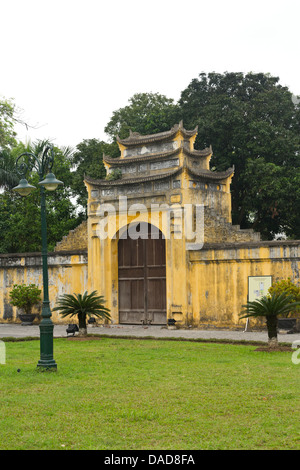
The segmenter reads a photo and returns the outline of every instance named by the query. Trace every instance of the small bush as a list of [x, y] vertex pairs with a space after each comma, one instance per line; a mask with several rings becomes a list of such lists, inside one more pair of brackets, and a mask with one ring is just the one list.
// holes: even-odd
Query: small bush
[[15, 306], [23, 310], [26, 314], [30, 314], [32, 310], [33, 306], [38, 305], [41, 301], [41, 290], [34, 284], [28, 284], [30, 285], [22, 284], [15, 284], [12, 289], [10, 293], [10, 303]]
[[120, 169], [119, 168], [115, 168], [117, 169], [113, 169], [106, 177], [106, 180], [109, 181], [111, 181], [119, 179], [122, 177], [122, 173]]
[[[281, 294], [285, 294], [285, 295], [290, 297], [292, 302], [299, 302], [300, 300], [300, 286], [292, 282], [290, 278], [286, 279], [288, 280], [282, 280], [278, 281], [270, 287], [268, 291], [271, 295], [274, 294], [280, 295]], [[300, 306], [296, 306], [285, 316], [289, 316], [294, 315], [299, 316], [300, 312]]]

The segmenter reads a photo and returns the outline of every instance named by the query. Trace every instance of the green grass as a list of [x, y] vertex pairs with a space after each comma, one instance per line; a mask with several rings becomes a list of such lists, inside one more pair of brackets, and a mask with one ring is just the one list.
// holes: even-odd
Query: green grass
[[299, 378], [300, 366], [292, 364], [290, 352], [257, 352], [252, 345], [236, 345], [179, 341], [103, 338], [81, 342], [64, 339], [54, 339], [54, 357], [58, 365], [57, 372], [39, 372], [36, 367], [39, 357], [39, 341], [6, 342], [6, 364], [0, 364], [0, 449], [65, 449], [142, 450], [247, 449], [299, 449]]

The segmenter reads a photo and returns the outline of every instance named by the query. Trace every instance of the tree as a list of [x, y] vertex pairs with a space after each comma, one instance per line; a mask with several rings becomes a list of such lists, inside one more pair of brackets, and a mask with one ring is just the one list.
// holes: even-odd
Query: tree
[[12, 99], [0, 98], [0, 150], [9, 150], [13, 148], [17, 145], [16, 135], [17, 136], [14, 128], [15, 124], [20, 124], [26, 126], [26, 128], [30, 127], [34, 127], [25, 122], [22, 118], [22, 110], [18, 109]]
[[179, 106], [174, 103], [173, 99], [170, 99], [165, 96], [158, 93], [138, 93], [129, 98], [129, 105], [114, 111], [112, 117], [105, 128], [105, 131], [111, 139], [112, 145], [108, 151], [111, 156], [119, 156], [119, 150], [116, 141], [116, 137], [125, 138], [129, 136], [129, 131], [136, 132], [143, 134], [152, 134], [167, 131], [175, 124], [180, 121], [181, 112]]
[[84, 182], [84, 176], [87, 175], [92, 177], [101, 179], [105, 177], [106, 173], [102, 158], [106, 148], [105, 143], [96, 139], [88, 139], [78, 144], [74, 153], [73, 154], [71, 159], [73, 167], [76, 171], [72, 171], [72, 184], [71, 182], [73, 196], [77, 198], [77, 203], [81, 208], [86, 217], [87, 199], [87, 191]]
[[179, 101], [185, 126], [192, 129], [198, 124], [198, 134], [195, 146], [199, 148], [207, 147], [212, 144], [214, 152], [211, 165], [220, 171], [235, 165], [235, 174], [231, 184], [233, 224], [240, 224], [242, 228], [254, 228], [262, 233], [264, 239], [273, 239], [274, 235], [283, 231], [290, 237], [300, 237], [299, 218], [294, 216], [300, 211], [300, 198], [299, 185], [300, 181], [299, 164], [300, 138], [300, 106], [293, 101], [291, 91], [279, 84], [279, 78], [261, 73], [249, 73], [245, 75], [241, 73], [209, 74], [201, 73], [198, 79], [194, 79], [182, 93]]
[[16, 144], [16, 133], [14, 130], [14, 125], [17, 119], [16, 120], [15, 113], [16, 115], [15, 105], [12, 100], [0, 99], [0, 150], [9, 149]]
[[10, 150], [5, 149], [0, 151], [0, 188], [6, 189], [10, 189], [18, 183], [19, 179], [16, 173], [15, 160]]
[[94, 316], [105, 319], [110, 319], [110, 311], [104, 305], [104, 300], [103, 296], [98, 296], [97, 291], [93, 291], [90, 295], [86, 291], [83, 295], [79, 294], [72, 294], [74, 295], [66, 294], [62, 295], [58, 300], [57, 305], [52, 311], [59, 311], [62, 317], [64, 318], [68, 316], [72, 317], [77, 315], [79, 324], [79, 335], [86, 336], [87, 332], [87, 328], [86, 321], [87, 317]]
[[[37, 187], [36, 191], [26, 197], [22, 197], [12, 192], [7, 190], [2, 194], [0, 194], [0, 252], [4, 253], [41, 251], [41, 219], [40, 192], [38, 186], [39, 177], [37, 173], [33, 171], [31, 176], [27, 175], [28, 182]], [[56, 243], [62, 239], [68, 232], [76, 227], [82, 220], [82, 216], [76, 214], [76, 207], [71, 198], [72, 195], [70, 187], [72, 180], [71, 169], [70, 149], [59, 149], [55, 147], [55, 157], [53, 170], [57, 178], [64, 182], [64, 187], [51, 193], [47, 193], [46, 201], [47, 209], [47, 233], [48, 247], [49, 251], [53, 250]], [[30, 146], [25, 146], [21, 143], [12, 153], [19, 155], [26, 151], [30, 151], [39, 157], [45, 144], [45, 141], [39, 141]]]
[[300, 168], [280, 166], [266, 161], [261, 157], [256, 159], [248, 159], [241, 178], [248, 190], [244, 192], [243, 201], [244, 207], [248, 207], [248, 213], [249, 223], [254, 230], [259, 231], [264, 239], [274, 238], [276, 234], [284, 234], [291, 238], [300, 239], [300, 222], [298, 214], [300, 213]]
[[257, 317], [266, 316], [268, 336], [268, 343], [270, 348], [274, 348], [278, 346], [277, 330], [278, 316], [283, 316], [300, 304], [300, 302], [293, 302], [292, 297], [288, 296], [284, 293], [281, 294], [273, 293], [268, 295], [254, 301], [248, 301], [247, 304], [243, 305], [244, 310], [240, 314], [240, 318]]

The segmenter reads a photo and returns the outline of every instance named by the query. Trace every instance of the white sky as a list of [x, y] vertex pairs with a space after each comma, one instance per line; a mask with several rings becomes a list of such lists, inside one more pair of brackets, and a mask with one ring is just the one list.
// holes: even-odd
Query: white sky
[[147, 2], [135, 0], [1, 0], [0, 5], [0, 38], [1, 42], [0, 65], [0, 96], [7, 98], [14, 98], [15, 104], [23, 110], [23, 119], [40, 129], [17, 128], [19, 140], [51, 138], [56, 145], [75, 146], [85, 139], [94, 138], [107, 140], [104, 130], [114, 111], [128, 104], [128, 99], [138, 92], [158, 92], [177, 101], [188, 84], [202, 72], [261, 72], [280, 77], [280, 83], [288, 87], [296, 95], [300, 94], [300, 55], [299, 40], [300, 0], [205, 0], [152, 0]]

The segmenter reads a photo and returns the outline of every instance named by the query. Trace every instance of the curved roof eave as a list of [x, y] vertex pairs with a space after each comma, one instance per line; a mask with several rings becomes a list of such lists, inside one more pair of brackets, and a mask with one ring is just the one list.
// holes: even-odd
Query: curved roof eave
[[107, 181], [109, 180], [104, 180], [94, 179], [86, 175], [84, 181], [92, 185], [102, 187], [117, 186], [126, 185], [137, 184], [149, 181], [164, 179], [175, 175], [180, 173], [183, 168], [181, 167], [175, 169], [175, 170], [159, 174], [132, 178], [123, 178], [115, 180]]
[[153, 143], [161, 141], [165, 141], [170, 139], [176, 135], [179, 130], [186, 137], [191, 137], [198, 133], [198, 126], [193, 130], [188, 130], [184, 129], [182, 120], [180, 123], [175, 125], [168, 131], [163, 132], [155, 134], [146, 135], [142, 135], [138, 133], [130, 131], [130, 136], [124, 139], [120, 139], [117, 135], [117, 142], [127, 147], [146, 144], [149, 143]]
[[216, 181], [220, 181], [224, 180], [233, 175], [234, 171], [234, 167], [228, 169], [222, 172], [214, 172], [210, 170], [200, 169], [202, 170], [196, 170], [189, 167], [188, 169], [189, 173], [200, 178], [206, 179], [210, 179]]

